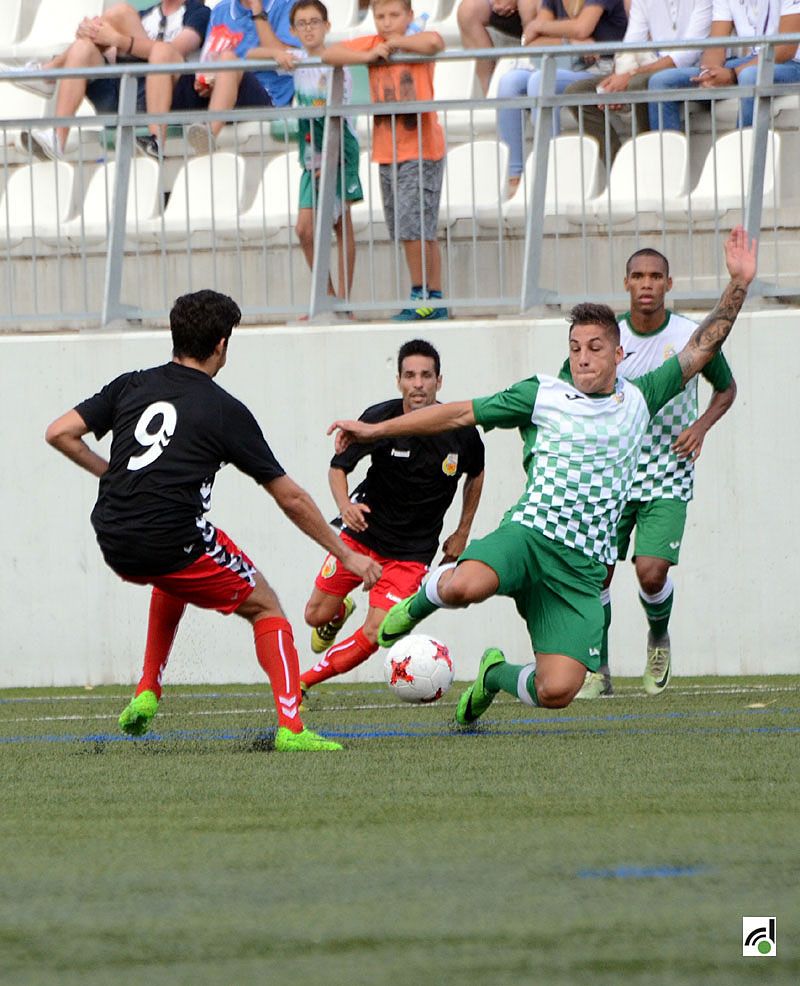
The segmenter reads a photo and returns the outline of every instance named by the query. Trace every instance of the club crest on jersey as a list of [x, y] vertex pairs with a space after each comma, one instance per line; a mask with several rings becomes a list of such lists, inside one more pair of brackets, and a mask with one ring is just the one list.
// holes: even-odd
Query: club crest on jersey
[[335, 574], [337, 567], [337, 562], [335, 557], [329, 555], [326, 559], [321, 570], [321, 578], [326, 579], [330, 578]]
[[675, 347], [671, 344], [667, 344], [664, 349], [663, 360], [666, 361], [676, 354]]
[[624, 391], [621, 389], [615, 392], [614, 397], [614, 401], [618, 404], [624, 403], [625, 396]]
[[454, 476], [456, 474], [458, 466], [458, 453], [449, 453], [442, 462], [442, 470], [444, 474], [450, 477]]

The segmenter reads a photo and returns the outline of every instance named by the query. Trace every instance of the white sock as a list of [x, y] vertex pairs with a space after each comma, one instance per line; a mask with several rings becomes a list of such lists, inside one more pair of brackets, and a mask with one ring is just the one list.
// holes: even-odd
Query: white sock
[[457, 566], [457, 562], [453, 562], [437, 567], [429, 576], [425, 584], [425, 590], [426, 596], [430, 603], [439, 608], [457, 608], [443, 601], [438, 591], [438, 583], [443, 574], [447, 571], [453, 569]]

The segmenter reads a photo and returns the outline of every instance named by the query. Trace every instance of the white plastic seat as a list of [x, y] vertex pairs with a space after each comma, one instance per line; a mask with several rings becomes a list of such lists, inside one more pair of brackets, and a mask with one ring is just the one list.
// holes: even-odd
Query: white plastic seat
[[[83, 200], [79, 205], [79, 214], [65, 223], [62, 232], [72, 244], [95, 244], [104, 242], [107, 238], [116, 181], [116, 162], [110, 162], [96, 169], [89, 180]], [[159, 166], [154, 160], [139, 156], [132, 160], [129, 181], [126, 212], [126, 228], [135, 234], [141, 223], [152, 219], [158, 214], [160, 201]]]
[[[569, 212], [578, 213], [598, 192], [601, 173], [599, 158], [599, 145], [595, 139], [586, 135], [572, 134], [563, 134], [552, 139], [549, 143], [544, 216], [562, 216]], [[535, 166], [534, 155], [530, 154], [527, 159], [522, 179], [515, 195], [503, 204], [503, 220], [512, 227], [524, 225], [528, 201], [533, 185]], [[488, 225], [497, 223], [495, 211], [480, 213], [481, 223]]]
[[358, 0], [329, 0], [326, 4], [332, 31], [339, 32], [355, 27], [360, 22], [360, 8]]
[[104, 0], [40, 0], [29, 33], [12, 46], [12, 53], [15, 58], [29, 59], [40, 57], [50, 57], [55, 53], [65, 50], [75, 40], [75, 31], [83, 18], [99, 16], [104, 8]]
[[[752, 130], [748, 128], [724, 134], [709, 149], [696, 187], [689, 193], [675, 198], [664, 210], [666, 219], [683, 223], [690, 215], [693, 220], [723, 219], [725, 213], [732, 210], [743, 210], [750, 178], [752, 143]], [[775, 209], [780, 199], [780, 184], [779, 171], [781, 136], [772, 130], [767, 141], [763, 193], [763, 205], [765, 209]]]
[[200, 234], [211, 234], [211, 240], [220, 230], [236, 228], [245, 188], [245, 163], [242, 157], [224, 152], [218, 152], [212, 155], [194, 157], [178, 170], [163, 216], [139, 222], [137, 228], [127, 228], [127, 235], [134, 240], [158, 240], [162, 238], [169, 242], [193, 240]]
[[[497, 133], [497, 110], [491, 107], [490, 101], [496, 99], [498, 86], [502, 72], [494, 71], [485, 101], [486, 106], [480, 106], [472, 110], [464, 109], [455, 109], [440, 113], [440, 120], [446, 133], [446, 138], [450, 143], [475, 137], [495, 137]], [[437, 65], [434, 76], [435, 95], [437, 99], [458, 99], [479, 98], [481, 93], [480, 87], [477, 81], [475, 60], [461, 62], [443, 62]]]
[[502, 219], [502, 207], [508, 164], [508, 149], [506, 145], [495, 140], [479, 140], [455, 147], [448, 151], [445, 161], [445, 171], [439, 215], [440, 225], [449, 225], [460, 219], [478, 221], [481, 216], [494, 214], [496, 224]]
[[21, 28], [23, 4], [23, 0], [4, 0], [2, 15], [0, 19], [0, 53], [10, 50], [19, 39]]
[[[685, 195], [688, 187], [689, 157], [687, 140], [684, 133], [658, 130], [639, 134], [622, 145], [612, 165], [607, 189], [587, 204], [586, 213], [600, 223], [612, 225], [629, 221], [644, 212], [662, 214], [667, 204]], [[575, 216], [580, 222], [583, 217]]]
[[12, 248], [33, 239], [54, 243], [66, 242], [63, 231], [64, 223], [73, 211], [74, 181], [74, 168], [63, 161], [48, 162], [20, 166], [10, 176], [0, 202], [0, 240]]
[[296, 225], [299, 196], [299, 187], [301, 174], [296, 153], [290, 152], [273, 157], [265, 167], [251, 204], [239, 213], [233, 222], [218, 228], [219, 238], [226, 240], [236, 239], [251, 240], [271, 238], [281, 231]]

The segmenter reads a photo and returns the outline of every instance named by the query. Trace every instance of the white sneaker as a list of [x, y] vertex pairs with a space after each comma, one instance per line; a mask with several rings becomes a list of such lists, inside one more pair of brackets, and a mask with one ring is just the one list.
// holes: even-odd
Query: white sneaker
[[[56, 90], [56, 82], [49, 78], [28, 78], [26, 79], [11, 79], [12, 84], [24, 90], [45, 98], [51, 98]], [[32, 71], [43, 71], [43, 63], [36, 61], [28, 61], [22, 66], [4, 66], [4, 70], [11, 74]]]
[[31, 129], [30, 131], [21, 131], [20, 138], [24, 149], [39, 160], [65, 160], [65, 155], [58, 142], [54, 130]]
[[216, 150], [216, 142], [214, 137], [210, 130], [206, 125], [200, 124], [191, 124], [186, 131], [186, 140], [196, 155], [208, 155], [213, 154]]
[[671, 675], [671, 648], [669, 634], [665, 634], [662, 638], [656, 640], [650, 630], [647, 640], [647, 662], [645, 671], [643, 675], [643, 685], [647, 694], [652, 695], [660, 694], [668, 685]]

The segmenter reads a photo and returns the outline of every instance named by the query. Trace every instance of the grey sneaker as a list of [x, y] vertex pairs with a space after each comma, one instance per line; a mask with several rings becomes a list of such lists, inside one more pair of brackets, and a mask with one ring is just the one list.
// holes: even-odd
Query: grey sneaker
[[594, 672], [587, 671], [584, 683], [580, 690], [575, 697], [577, 699], [594, 699], [613, 695], [613, 689], [610, 674], [602, 671]]
[[652, 632], [648, 632], [647, 643], [647, 664], [643, 676], [643, 685], [647, 694], [652, 695], [660, 694], [668, 685], [671, 675], [671, 655], [670, 638], [668, 633], [656, 640], [653, 636]]
[[152, 134], [137, 136], [135, 139], [135, 148], [137, 152], [158, 161], [163, 160], [163, 153], [157, 138]]
[[216, 150], [216, 140], [210, 129], [207, 125], [199, 124], [192, 124], [187, 128], [185, 133], [187, 142], [195, 154], [199, 156], [213, 154]]

